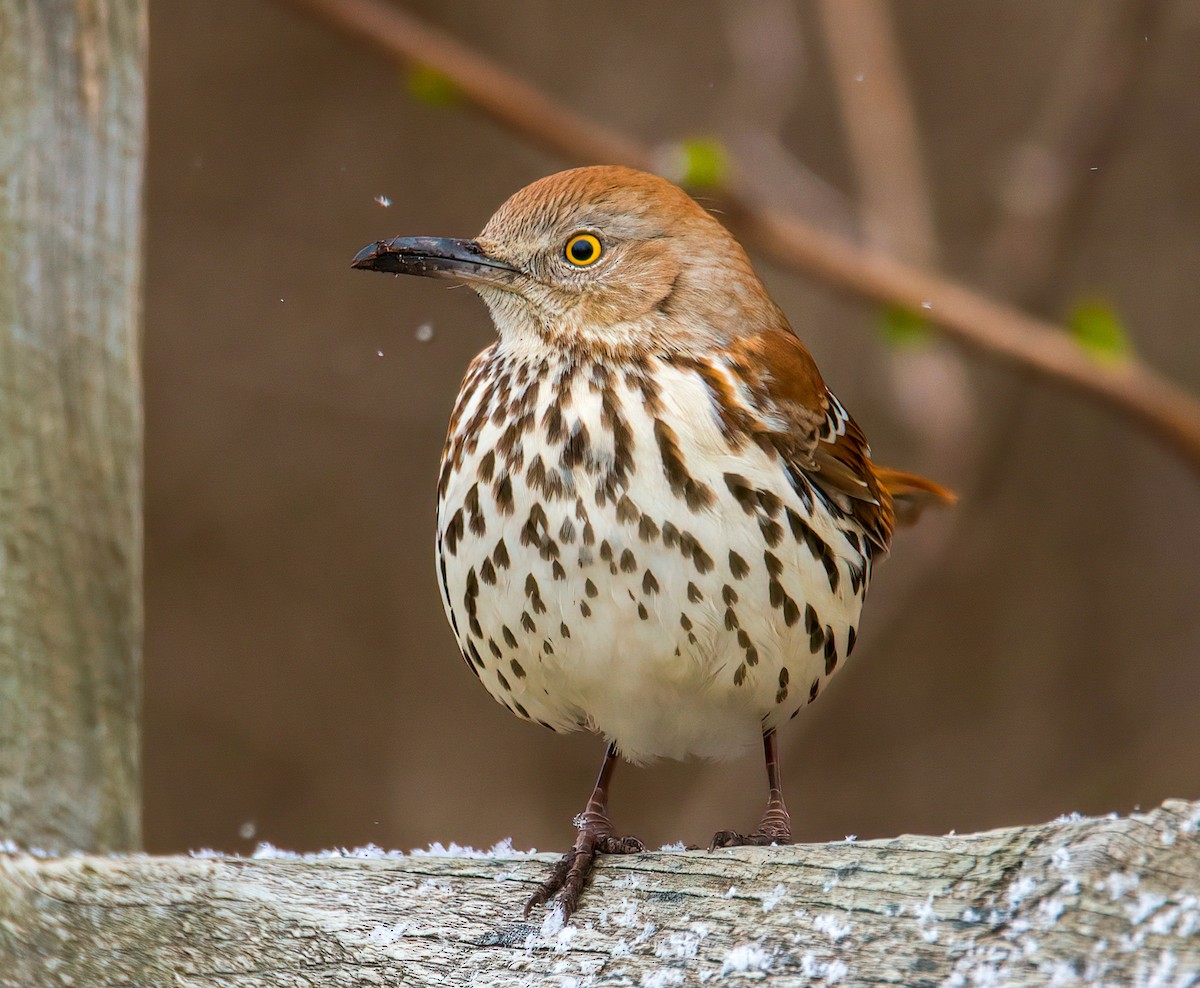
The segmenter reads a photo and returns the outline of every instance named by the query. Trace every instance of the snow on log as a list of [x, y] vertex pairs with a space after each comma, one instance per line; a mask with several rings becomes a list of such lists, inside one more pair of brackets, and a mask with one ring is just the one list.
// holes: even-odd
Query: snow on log
[[1048, 824], [963, 835], [717, 851], [665, 851], [602, 860], [579, 913], [564, 927], [555, 916], [526, 923], [519, 906], [554, 857], [510, 851], [394, 854], [373, 849], [302, 856], [271, 852], [259, 857], [44, 856], [0, 852], [0, 986], [78, 985], [213, 986], [601, 985], [667, 986], [743, 982], [832, 985], [1139, 985], [1175, 988], [1200, 983], [1200, 803], [1170, 801], [1152, 812], [1120, 818], [1064, 818]]

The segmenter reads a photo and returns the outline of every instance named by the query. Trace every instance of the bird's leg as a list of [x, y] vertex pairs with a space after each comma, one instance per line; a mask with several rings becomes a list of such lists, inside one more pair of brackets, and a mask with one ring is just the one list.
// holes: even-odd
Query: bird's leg
[[646, 849], [638, 838], [617, 836], [607, 814], [608, 788], [616, 762], [617, 752], [615, 743], [609, 743], [594, 789], [583, 813], [575, 819], [578, 833], [573, 846], [554, 867], [548, 878], [539, 886], [526, 902], [524, 913], [527, 917], [534, 907], [547, 902], [553, 897], [565, 920], [575, 911], [584, 885], [592, 869], [595, 855], [639, 853]]
[[719, 848], [749, 845], [762, 846], [777, 844], [790, 844], [792, 840], [789, 815], [783, 800], [777, 742], [774, 729], [763, 733], [763, 741], [769, 788], [768, 803], [760, 824], [754, 832], [744, 835], [729, 830], [721, 831], [715, 834], [710, 845], [710, 851]]

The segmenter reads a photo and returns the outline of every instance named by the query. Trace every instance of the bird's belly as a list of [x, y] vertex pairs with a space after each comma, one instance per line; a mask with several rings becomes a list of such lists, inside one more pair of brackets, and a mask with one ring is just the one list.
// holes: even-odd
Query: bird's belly
[[[756, 449], [700, 473], [698, 452], [690, 458], [704, 493], [689, 498], [673, 484], [655, 457], [633, 455], [613, 477], [614, 458], [598, 455], [566, 468], [530, 467], [534, 445], [526, 442], [520, 468], [480, 463], [492, 448], [480, 443], [451, 474], [439, 506], [438, 551], [444, 602], [465, 658], [493, 696], [517, 715], [560, 731], [589, 728], [615, 741], [624, 756], [636, 762], [656, 757], [720, 757], [736, 753], [812, 701], [852, 648], [870, 565], [854, 549], [852, 523], [826, 512], [820, 499], [793, 489], [784, 471]], [[740, 484], [724, 482], [734, 466]]]

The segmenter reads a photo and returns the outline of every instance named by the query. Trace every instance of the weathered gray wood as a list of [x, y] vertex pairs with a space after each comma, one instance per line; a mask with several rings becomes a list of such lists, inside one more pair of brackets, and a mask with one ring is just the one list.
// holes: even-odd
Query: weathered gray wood
[[145, 10], [143, 0], [0, 0], [0, 836], [51, 849], [129, 850], [139, 845], [137, 705], [141, 630], [141, 399], [138, 372], [141, 205], [144, 116]]
[[353, 858], [334, 856], [283, 859], [99, 857], [52, 859], [0, 853], [0, 986], [85, 985], [259, 986], [526, 985], [647, 985], [722, 984], [757, 978], [775, 984], [902, 985], [1192, 985], [1200, 979], [1200, 803], [1173, 801], [1150, 813], [1124, 818], [1070, 820], [980, 834], [715, 852], [660, 852], [603, 861], [581, 909], [567, 928], [525, 923], [518, 908], [551, 856]]

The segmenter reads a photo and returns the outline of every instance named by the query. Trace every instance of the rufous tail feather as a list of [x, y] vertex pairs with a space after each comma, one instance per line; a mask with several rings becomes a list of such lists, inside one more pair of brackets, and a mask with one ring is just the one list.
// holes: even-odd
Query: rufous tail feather
[[886, 467], [875, 467], [874, 471], [880, 483], [892, 495], [897, 527], [906, 527], [915, 523], [926, 508], [933, 507], [948, 507], [957, 503], [958, 498], [952, 491], [924, 477]]

